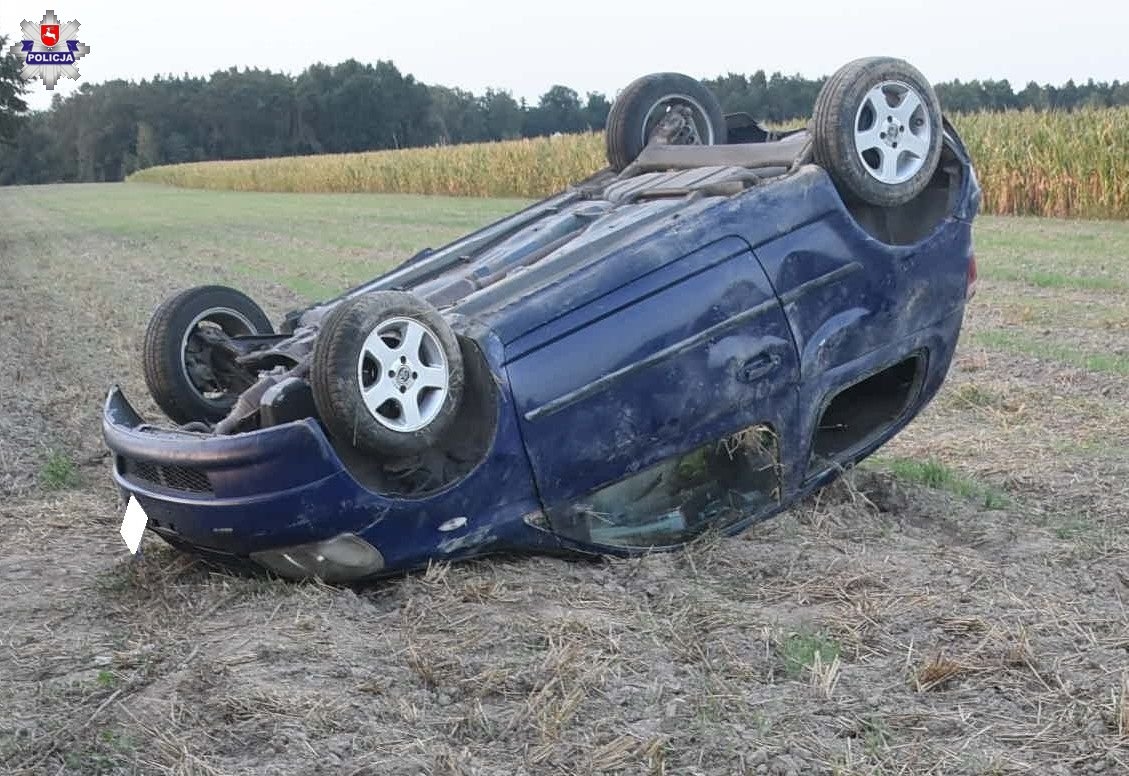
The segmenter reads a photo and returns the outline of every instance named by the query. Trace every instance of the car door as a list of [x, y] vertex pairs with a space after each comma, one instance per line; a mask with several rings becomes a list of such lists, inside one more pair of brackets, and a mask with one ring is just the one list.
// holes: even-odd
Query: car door
[[[907, 350], [915, 332], [952, 313], [963, 303], [966, 282], [963, 257], [968, 253], [967, 228], [939, 228], [912, 245], [891, 245], [865, 232], [835, 196], [829, 180], [823, 184], [829, 193], [822, 201], [837, 203], [828, 211], [768, 241], [756, 245], [755, 252], [781, 301], [799, 353], [799, 422], [796, 429], [805, 447], [820, 427], [820, 418], [830, 398], [854, 383], [913, 354]], [[837, 466], [836, 457], [817, 461], [804, 454], [794, 457], [794, 479], [817, 475], [822, 468]], [[858, 407], [859, 424], [867, 413]]]
[[[714, 450], [748, 443], [750, 467], [771, 480], [779, 468], [772, 447], [778, 431], [794, 420], [798, 358], [785, 315], [764, 271], [744, 240], [730, 237], [705, 245], [574, 310], [508, 344], [508, 373], [524, 440], [541, 497], [555, 529], [578, 541], [603, 544], [675, 544], [721, 516], [697, 510], [694, 525], [672, 514], [680, 496], [657, 497], [655, 488], [671, 490], [677, 481], [703, 481], [702, 468], [710, 466]], [[585, 508], [626, 531], [592, 536], [593, 519], [577, 517]], [[642, 532], [618, 523], [643, 524], [666, 519], [670, 530]], [[608, 513], [616, 504], [635, 506], [617, 517]], [[758, 484], [757, 489], [780, 496], [777, 486]], [[760, 503], [744, 505], [756, 511]]]

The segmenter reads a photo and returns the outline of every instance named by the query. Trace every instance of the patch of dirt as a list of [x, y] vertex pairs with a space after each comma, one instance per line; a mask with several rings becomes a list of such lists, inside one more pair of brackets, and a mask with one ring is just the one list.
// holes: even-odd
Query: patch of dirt
[[[0, 281], [0, 401], [0, 534], [4, 542], [0, 563], [0, 758], [6, 773], [391, 774], [675, 773], [680, 774], [1057, 774], [1129, 772], [1129, 642], [1125, 529], [1129, 466], [1117, 449], [1087, 447], [1076, 431], [1124, 417], [1123, 405], [1100, 394], [1106, 377], [1075, 376], [1050, 416], [1032, 410], [1034, 395], [1060, 395], [1061, 374], [1038, 363], [964, 346], [946, 391], [884, 454], [938, 459], [1013, 499], [1004, 509], [902, 480], [881, 469], [859, 469], [786, 514], [732, 538], [707, 536], [683, 552], [604, 562], [504, 558], [444, 567], [354, 590], [225, 574], [149, 538], [140, 557], [130, 561], [116, 531], [121, 512], [97, 431], [101, 399], [109, 383], [121, 378], [131, 399], [145, 397], [135, 352], [148, 311], [163, 292], [194, 281], [191, 264], [143, 268], [119, 261], [113, 239], [93, 236], [80, 246], [84, 261], [48, 256], [21, 242]], [[49, 490], [39, 476], [52, 451], [75, 462], [78, 487]], [[242, 284], [277, 314], [294, 301], [286, 290], [263, 281]]]

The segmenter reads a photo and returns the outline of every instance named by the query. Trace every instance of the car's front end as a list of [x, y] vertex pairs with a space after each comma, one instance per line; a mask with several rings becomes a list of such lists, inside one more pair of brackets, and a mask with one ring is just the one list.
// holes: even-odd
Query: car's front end
[[[102, 431], [113, 456], [113, 477], [125, 497], [136, 498], [148, 517], [148, 528], [173, 545], [229, 565], [254, 564], [288, 578], [318, 577], [330, 581], [351, 581], [423, 566], [433, 560], [454, 560], [489, 551], [555, 549], [556, 541], [525, 518], [538, 512], [538, 502], [510, 402], [496, 401], [494, 422], [483, 430], [483, 454], [451, 483], [437, 482], [430, 488], [403, 487], [355, 456], [340, 454], [315, 417], [305, 417], [253, 430], [226, 434], [147, 424], [115, 385], [105, 401]], [[503, 372], [491, 372], [500, 396], [506, 389]]]

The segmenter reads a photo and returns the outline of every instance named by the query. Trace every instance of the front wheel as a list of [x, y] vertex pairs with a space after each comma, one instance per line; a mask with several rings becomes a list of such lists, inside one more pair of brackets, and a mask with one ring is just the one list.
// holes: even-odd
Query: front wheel
[[217, 334], [229, 336], [272, 334], [273, 330], [270, 321], [260, 307], [242, 292], [223, 286], [211, 285], [191, 288], [168, 298], [158, 306], [150, 320], [144, 336], [142, 358], [146, 383], [153, 399], [169, 418], [181, 424], [197, 421], [214, 422], [226, 417], [240, 394], [252, 381], [239, 367], [218, 355], [208, 341]]
[[457, 415], [462, 396], [464, 374], [461, 350], [452, 329], [434, 307], [413, 294], [396, 291], [376, 291], [339, 303], [323, 321], [315, 345], [310, 381], [319, 415], [333, 437], [368, 453], [402, 457], [422, 452], [438, 443]]

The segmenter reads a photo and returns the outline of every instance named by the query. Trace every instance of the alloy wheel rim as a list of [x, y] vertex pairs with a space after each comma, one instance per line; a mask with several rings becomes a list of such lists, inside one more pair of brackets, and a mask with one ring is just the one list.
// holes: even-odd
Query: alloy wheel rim
[[396, 432], [409, 433], [424, 428], [438, 416], [450, 391], [447, 358], [438, 337], [430, 328], [414, 318], [398, 317], [383, 321], [371, 331], [362, 346], [357, 365], [357, 381], [365, 407], [381, 425]]
[[922, 169], [929, 154], [933, 131], [925, 101], [915, 88], [901, 81], [886, 80], [876, 85], [865, 94], [856, 111], [854, 126], [854, 147], [863, 167], [870, 176], [883, 184], [894, 185], [910, 180]]

